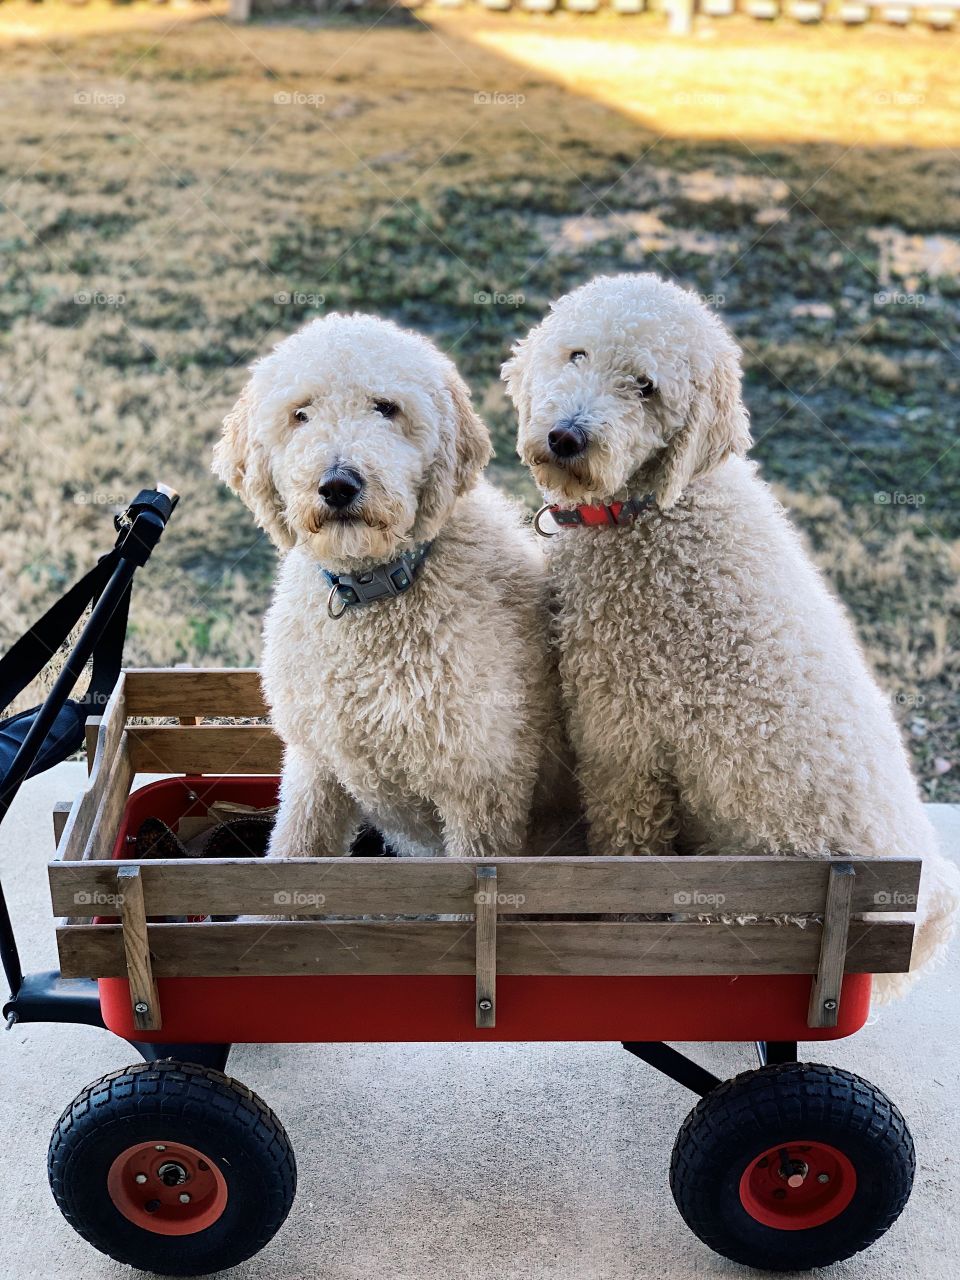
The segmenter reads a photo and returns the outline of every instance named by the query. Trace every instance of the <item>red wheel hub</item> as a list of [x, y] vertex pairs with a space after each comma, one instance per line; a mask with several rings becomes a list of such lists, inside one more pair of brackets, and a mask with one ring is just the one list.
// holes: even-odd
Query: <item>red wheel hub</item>
[[123, 1151], [112, 1163], [107, 1178], [107, 1189], [113, 1203], [122, 1215], [142, 1229], [161, 1235], [189, 1235], [206, 1229], [218, 1220], [224, 1211], [229, 1196], [225, 1179], [214, 1162], [192, 1147], [176, 1142], [140, 1143]]
[[850, 1160], [838, 1149], [825, 1143], [792, 1141], [769, 1148], [748, 1164], [741, 1177], [739, 1185], [740, 1201], [747, 1213], [758, 1222], [776, 1229], [790, 1231], [814, 1228], [833, 1220], [847, 1208], [855, 1193], [857, 1182], [856, 1172]]

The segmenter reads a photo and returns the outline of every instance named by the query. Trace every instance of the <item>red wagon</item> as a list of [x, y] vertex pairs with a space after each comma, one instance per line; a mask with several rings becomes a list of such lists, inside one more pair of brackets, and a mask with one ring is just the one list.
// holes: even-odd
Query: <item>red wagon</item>
[[[24, 976], [1, 890], [0, 955], [12, 995], [2, 1009], [8, 1023], [45, 1021], [102, 1026], [128, 1041], [145, 1061], [94, 1082], [69, 1105], [55, 1128], [49, 1151], [50, 1186], [67, 1221], [96, 1248], [125, 1263], [162, 1274], [198, 1275], [234, 1265], [261, 1249], [280, 1228], [293, 1203], [297, 1173], [289, 1138], [266, 1104], [224, 1073], [232, 1042], [620, 1040], [631, 1053], [701, 1096], [675, 1141], [670, 1178], [676, 1204], [690, 1228], [713, 1249], [746, 1265], [792, 1270], [824, 1266], [867, 1247], [897, 1219], [911, 1190], [915, 1153], [903, 1116], [878, 1088], [844, 1070], [797, 1061], [797, 1042], [834, 1040], [857, 1031], [868, 1017], [872, 974], [909, 969], [912, 923], [862, 914], [898, 912], [917, 900], [918, 860], [699, 858], [390, 859], [130, 858], [146, 818], [181, 827], [231, 803], [262, 809], [275, 801], [281, 748], [266, 718], [256, 671], [118, 671], [132, 574], [146, 561], [177, 501], [167, 489], [143, 491], [117, 520], [118, 545], [0, 661], [0, 702], [28, 682], [94, 598], [94, 611], [43, 708], [0, 723], [0, 820], [25, 776], [69, 754], [82, 740], [84, 715], [112, 688], [102, 714], [86, 724], [90, 779], [81, 796], [54, 812], [59, 844], [49, 875], [62, 969]], [[664, 1041], [753, 1040], [760, 1067], [723, 1082]], [[92, 654], [92, 684], [79, 703], [66, 698]], [[770, 923], [774, 916], [805, 918], [806, 927]]]
[[[860, 1029], [868, 1015], [872, 973], [907, 970], [914, 926], [900, 917], [865, 922], [862, 913], [899, 911], [916, 898], [921, 865], [913, 859], [826, 861], [770, 858], [316, 859], [197, 858], [130, 860], [137, 830], [148, 817], [175, 826], [228, 802], [260, 808], [275, 803], [281, 746], [267, 722], [256, 671], [126, 671], [89, 736], [89, 786], [66, 813], [50, 878], [61, 974], [30, 979], [8, 1010], [30, 1017], [30, 1003], [70, 989], [70, 1020], [100, 1024], [134, 1045], [147, 1062], [95, 1082], [66, 1110], [51, 1143], [50, 1174], [55, 1196], [69, 1222], [96, 1247], [124, 1262], [166, 1274], [199, 1274], [235, 1264], [266, 1244], [293, 1203], [296, 1167], [288, 1138], [267, 1106], [223, 1073], [232, 1042], [618, 1040], [632, 1053], [701, 1096], [676, 1139], [670, 1181], [678, 1208], [693, 1231], [718, 1252], [748, 1265], [784, 1269], [820, 1267], [866, 1247], [892, 1224], [910, 1193], [914, 1160], [911, 1139], [898, 1109], [875, 1087], [846, 1071], [797, 1061], [797, 1042], [839, 1039]], [[756, 1041], [760, 1067], [724, 1083], [664, 1041]], [[777, 914], [809, 918], [805, 928], [769, 922]], [[737, 926], [717, 922], [719, 915], [760, 918]], [[132, 789], [145, 773], [161, 779]]]

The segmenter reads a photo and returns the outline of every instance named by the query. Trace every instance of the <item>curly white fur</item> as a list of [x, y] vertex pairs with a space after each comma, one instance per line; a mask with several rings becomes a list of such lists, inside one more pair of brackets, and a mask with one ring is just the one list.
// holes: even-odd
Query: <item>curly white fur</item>
[[[214, 469], [244, 500], [284, 554], [264, 633], [263, 679], [275, 726], [285, 743], [281, 803], [270, 851], [272, 856], [344, 855], [361, 820], [370, 820], [402, 854], [481, 856], [546, 852], [577, 815], [556, 797], [571, 788], [563, 751], [556, 683], [549, 645], [543, 553], [511, 504], [478, 477], [490, 454], [489, 437], [453, 364], [424, 338], [369, 316], [332, 314], [309, 324], [256, 364], [215, 451]], [[321, 569], [354, 574], [432, 539], [433, 545], [420, 578], [405, 595], [349, 609], [336, 621], [327, 615], [328, 584]], [[352, 468], [365, 486], [347, 513], [330, 509], [317, 492], [322, 476], [335, 466]]]
[[[519, 413], [519, 450], [549, 500], [568, 506], [653, 492], [657, 506], [629, 528], [566, 529], [549, 542], [549, 558], [560, 607], [558, 622], [562, 686], [585, 797], [592, 854], [730, 851], [924, 857], [914, 970], [940, 956], [951, 934], [960, 899], [958, 870], [939, 853], [890, 710], [870, 673], [849, 622], [755, 467], [742, 459], [751, 441], [740, 391], [739, 351], [729, 334], [692, 294], [649, 275], [597, 278], [559, 301], [504, 365], [504, 377]], [[547, 443], [551, 427], [573, 420], [584, 433], [587, 448], [572, 459], [557, 459]], [[907, 977], [892, 974], [876, 981], [880, 999], [907, 988]]]

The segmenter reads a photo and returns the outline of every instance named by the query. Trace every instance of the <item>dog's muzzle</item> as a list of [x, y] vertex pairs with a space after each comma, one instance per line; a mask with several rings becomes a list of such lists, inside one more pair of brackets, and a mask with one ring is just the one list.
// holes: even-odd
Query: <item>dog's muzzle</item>
[[363, 478], [354, 468], [338, 466], [327, 471], [322, 478], [318, 488], [319, 495], [327, 506], [334, 510], [342, 510], [351, 505], [363, 490], [364, 484]]

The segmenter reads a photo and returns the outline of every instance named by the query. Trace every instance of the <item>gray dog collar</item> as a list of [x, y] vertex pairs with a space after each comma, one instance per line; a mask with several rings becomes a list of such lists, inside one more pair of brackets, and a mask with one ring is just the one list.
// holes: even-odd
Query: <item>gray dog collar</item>
[[[428, 542], [404, 553], [395, 560], [356, 574], [335, 574], [327, 570], [321, 570], [331, 587], [327, 602], [328, 615], [332, 618], [339, 618], [351, 607], [369, 604], [382, 599], [402, 595], [412, 587], [420, 575], [432, 543]], [[342, 606], [337, 610], [334, 605], [338, 599]]]

